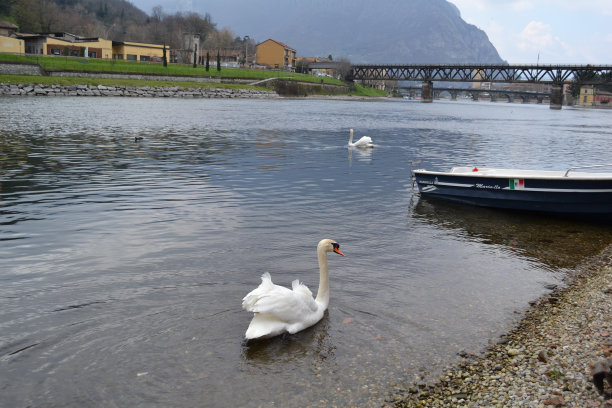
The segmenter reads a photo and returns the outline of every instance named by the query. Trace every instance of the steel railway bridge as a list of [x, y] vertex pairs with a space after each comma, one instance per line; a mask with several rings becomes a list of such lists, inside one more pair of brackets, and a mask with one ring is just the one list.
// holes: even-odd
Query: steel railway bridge
[[423, 102], [432, 102], [434, 93], [433, 82], [473, 82], [550, 84], [552, 88], [550, 99], [550, 109], [561, 109], [563, 98], [563, 88], [565, 84], [576, 83], [584, 85], [612, 84], [612, 65], [488, 65], [484, 64], [446, 65], [385, 65], [370, 64], [366, 65], [352, 65], [351, 72], [348, 79], [357, 80], [385, 80], [408, 81], [422, 81], [421, 97]]
[[[505, 65], [483, 64], [438, 64], [420, 65], [367, 64], [363, 65], [352, 65], [346, 79], [351, 81], [355, 80], [364, 81], [370, 80], [418, 81], [422, 82], [421, 89], [422, 102], [432, 102], [434, 94], [433, 81], [444, 82], [472, 82], [540, 84], [547, 84], [551, 85], [550, 104], [551, 109], [561, 109], [563, 98], [563, 85], [573, 83], [584, 85], [591, 85], [612, 84], [612, 65]], [[339, 67], [338, 63], [333, 61], [308, 64], [310, 69], [335, 69]]]

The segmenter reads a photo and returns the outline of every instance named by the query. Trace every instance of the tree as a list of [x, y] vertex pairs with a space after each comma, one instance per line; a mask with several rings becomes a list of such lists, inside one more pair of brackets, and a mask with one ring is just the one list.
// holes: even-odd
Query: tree
[[164, 41], [163, 46], [163, 66], [166, 67], [167, 67], [167, 56], [166, 45]]
[[296, 63], [296, 73], [307, 73], [308, 63], [301, 60]]
[[221, 71], [221, 60], [219, 51], [218, 49], [217, 58], [217, 71]]
[[577, 97], [580, 95], [581, 85], [585, 83], [593, 80], [599, 76], [595, 71], [589, 70], [587, 71], [581, 71], [577, 72], [574, 76], [573, 82], [569, 85], [569, 90], [572, 96]]
[[1, 0], [0, 3], [0, 15], [5, 16], [9, 16], [13, 5], [17, 3], [17, 0]]
[[193, 63], [193, 68], [196, 68], [197, 66], [197, 47], [198, 47], [197, 43], [194, 43]]
[[205, 68], [206, 66], [206, 72], [209, 72], [210, 66], [210, 56], [208, 51], [207, 50], [206, 57], [206, 63]]
[[342, 58], [336, 62], [336, 66], [335, 70], [337, 75], [338, 75], [344, 80], [350, 82], [352, 82], [353, 78], [352, 77], [352, 65], [350, 61], [344, 58]]

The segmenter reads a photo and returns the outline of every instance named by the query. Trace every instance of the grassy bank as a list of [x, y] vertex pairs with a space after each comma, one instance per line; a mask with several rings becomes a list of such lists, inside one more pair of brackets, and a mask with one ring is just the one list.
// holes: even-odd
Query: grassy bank
[[387, 92], [386, 91], [382, 91], [374, 88], [365, 87], [361, 85], [357, 84], [355, 84], [355, 91], [350, 92], [350, 95], [355, 96], [381, 97], [387, 96]]
[[206, 71], [204, 66], [197, 66], [195, 69], [192, 65], [171, 63], [165, 68], [162, 63], [139, 62], [116, 60], [106, 60], [90, 58], [81, 58], [58, 56], [27, 56], [8, 54], [0, 54], [0, 61], [38, 64], [47, 71], [71, 71], [102, 72], [132, 74], [163, 75], [247, 79], [260, 80], [270, 78], [284, 78], [302, 81], [320, 83], [322, 79], [324, 83], [342, 85], [343, 81], [330, 77], [319, 77], [312, 75], [280, 71], [243, 69], [222, 67], [221, 71], [217, 71], [216, 64], [211, 64], [209, 71]]

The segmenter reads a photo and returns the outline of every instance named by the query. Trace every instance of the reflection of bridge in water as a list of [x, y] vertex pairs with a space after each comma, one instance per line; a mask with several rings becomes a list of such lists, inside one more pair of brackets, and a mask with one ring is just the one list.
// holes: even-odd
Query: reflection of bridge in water
[[485, 64], [443, 65], [352, 65], [349, 80], [373, 80], [422, 81], [421, 93], [423, 102], [432, 102], [434, 95], [433, 82], [471, 82], [541, 84], [551, 84], [550, 103], [551, 109], [561, 109], [563, 98], [563, 88], [565, 84], [576, 83], [584, 85], [612, 84], [612, 65], [591, 66], [559, 65], [551, 66], [529, 65], [489, 65]]
[[[495, 102], [500, 100], [510, 102], [520, 101], [522, 103], [536, 103], [540, 104], [550, 100], [550, 92], [544, 92], [526, 91], [491, 88], [493, 89], [473, 88], [453, 88], [449, 87], [445, 88], [435, 87], [433, 94], [433, 99], [440, 99], [444, 93], [448, 93], [451, 100], [457, 100], [459, 96], [466, 96], [475, 101], [482, 99], [486, 99]], [[422, 87], [414, 86], [407, 86], [405, 87], [399, 87], [400, 93], [412, 99], [421, 98]]]

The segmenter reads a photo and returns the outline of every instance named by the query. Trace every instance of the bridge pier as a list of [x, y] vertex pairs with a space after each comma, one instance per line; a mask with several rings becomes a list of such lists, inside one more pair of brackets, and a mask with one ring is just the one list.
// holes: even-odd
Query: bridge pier
[[563, 84], [553, 84], [552, 87], [550, 99], [550, 109], [553, 109], [558, 110], [562, 109], [563, 97]]
[[433, 91], [433, 82], [431, 81], [423, 81], [422, 85], [421, 98], [421, 102], [424, 103], [432, 103], [434, 94]]

